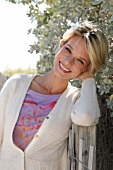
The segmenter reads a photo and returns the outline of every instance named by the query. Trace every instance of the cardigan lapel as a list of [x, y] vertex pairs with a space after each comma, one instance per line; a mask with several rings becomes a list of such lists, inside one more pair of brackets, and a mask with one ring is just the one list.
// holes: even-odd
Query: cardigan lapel
[[[11, 133], [13, 134], [13, 131], [19, 116], [20, 111], [23, 103], [23, 101], [26, 95], [27, 90], [28, 90], [31, 83], [31, 82], [36, 75], [26, 75], [28, 76], [23, 75], [25, 76], [21, 78], [19, 83], [18, 81], [15, 88], [16, 88], [15, 94], [14, 92], [13, 99], [14, 103], [13, 104], [11, 103], [13, 106], [12, 112], [11, 113], [11, 117], [13, 117], [11, 129]], [[18, 85], [19, 84], [21, 85]]]

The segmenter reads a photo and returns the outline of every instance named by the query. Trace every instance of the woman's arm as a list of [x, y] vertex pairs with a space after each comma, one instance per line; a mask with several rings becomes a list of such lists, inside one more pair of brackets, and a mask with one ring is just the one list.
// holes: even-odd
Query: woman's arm
[[73, 122], [76, 124], [83, 126], [90, 126], [98, 123], [98, 122], [100, 115], [100, 110], [99, 106], [96, 92], [96, 88], [95, 79], [93, 78], [86, 78], [82, 83], [82, 88], [80, 92], [80, 96], [74, 105], [72, 111], [71, 115], [72, 121]]

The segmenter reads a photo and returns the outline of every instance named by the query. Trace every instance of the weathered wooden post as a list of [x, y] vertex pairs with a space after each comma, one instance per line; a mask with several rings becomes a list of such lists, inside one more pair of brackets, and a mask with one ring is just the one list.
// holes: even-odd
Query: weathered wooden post
[[94, 126], [86, 127], [74, 125], [75, 139], [75, 150], [76, 166], [76, 170], [96, 170], [96, 125]]

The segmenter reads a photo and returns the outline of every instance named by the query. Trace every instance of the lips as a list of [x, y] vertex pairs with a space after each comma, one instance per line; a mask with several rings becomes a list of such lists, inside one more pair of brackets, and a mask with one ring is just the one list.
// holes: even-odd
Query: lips
[[68, 69], [60, 62], [60, 64], [59, 64], [61, 69], [66, 73], [72, 72]]

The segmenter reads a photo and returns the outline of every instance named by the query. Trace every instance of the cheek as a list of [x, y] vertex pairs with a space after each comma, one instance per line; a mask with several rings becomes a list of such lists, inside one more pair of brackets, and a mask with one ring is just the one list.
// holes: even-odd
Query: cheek
[[88, 70], [88, 66], [86, 66], [88, 65], [84, 66], [83, 71], [87, 71]]
[[54, 58], [54, 63], [56, 63], [58, 59], [58, 53], [57, 53]]
[[81, 67], [81, 69], [84, 73], [84, 71], [88, 71], [89, 65], [90, 64], [85, 64], [85, 65]]
[[57, 61], [59, 59], [60, 55], [60, 50], [55, 56], [54, 61]]
[[74, 63], [74, 69], [80, 71], [86, 70], [85, 69], [86, 66], [84, 66], [78, 62]]
[[74, 66], [74, 70], [73, 70], [76, 75], [76, 73], [80, 74], [88, 70], [88, 66], [87, 65], [83, 66], [81, 64], [77, 64]]

